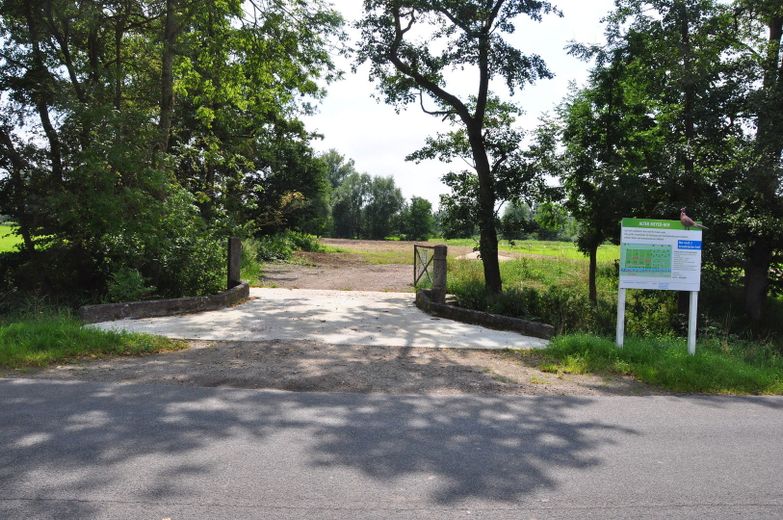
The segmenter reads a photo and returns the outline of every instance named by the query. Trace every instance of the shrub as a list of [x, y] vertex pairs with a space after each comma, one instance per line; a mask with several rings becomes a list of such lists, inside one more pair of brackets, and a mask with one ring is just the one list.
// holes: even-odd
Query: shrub
[[284, 232], [262, 236], [257, 240], [256, 244], [258, 255], [258, 259], [262, 261], [285, 261], [290, 259], [295, 251], [299, 250], [312, 252], [322, 250], [316, 236], [295, 231], [286, 231]]
[[110, 275], [107, 291], [107, 299], [111, 302], [132, 301], [141, 300], [155, 291], [155, 287], [148, 285], [140, 272], [136, 269], [123, 267]]

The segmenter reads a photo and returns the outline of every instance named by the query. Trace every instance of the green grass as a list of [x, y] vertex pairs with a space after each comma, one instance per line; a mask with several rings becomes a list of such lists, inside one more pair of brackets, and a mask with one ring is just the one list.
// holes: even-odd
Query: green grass
[[0, 323], [0, 368], [16, 368], [39, 367], [86, 358], [101, 358], [111, 356], [126, 356], [148, 354], [164, 351], [186, 348], [185, 342], [143, 334], [105, 331], [88, 327], [83, 327], [80, 321], [64, 313], [49, 311], [37, 316], [22, 318], [5, 318]]
[[6, 224], [0, 224], [0, 253], [4, 252], [15, 251], [18, 244], [20, 244], [22, 240], [18, 235], [13, 234], [15, 228]]
[[[536, 256], [553, 257], [560, 259], [566, 259], [586, 261], [587, 257], [579, 251], [573, 242], [530, 240], [517, 240], [512, 242], [505, 240], [499, 240], [499, 247], [500, 251]], [[597, 256], [598, 262], [610, 262], [619, 259], [619, 246], [611, 244], [606, 244], [599, 247]], [[432, 241], [442, 242], [448, 245], [468, 247], [478, 247], [478, 242], [474, 239], [459, 239], [437, 240]]]
[[773, 349], [757, 344], [747, 344], [735, 341], [730, 343], [714, 339], [699, 341], [695, 357], [688, 355], [684, 339], [663, 337], [647, 338], [627, 338], [623, 349], [618, 349], [610, 339], [583, 334], [557, 336], [546, 350], [539, 351], [546, 361], [539, 367], [546, 372], [612, 374], [629, 375], [640, 381], [674, 392], [725, 394], [783, 394], [783, 360]]
[[396, 250], [384, 251], [373, 251], [351, 250], [347, 251], [354, 254], [359, 254], [365, 261], [371, 264], [381, 265], [386, 264], [412, 264], [413, 260], [413, 249], [411, 246], [410, 251], [400, 251]]

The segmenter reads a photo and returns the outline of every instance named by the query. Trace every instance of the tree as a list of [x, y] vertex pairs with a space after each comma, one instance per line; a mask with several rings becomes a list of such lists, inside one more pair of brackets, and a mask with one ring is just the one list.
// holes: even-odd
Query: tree
[[[371, 77], [379, 81], [379, 87], [388, 102], [401, 107], [418, 99], [424, 111], [439, 117], [448, 117], [462, 126], [471, 153], [478, 182], [475, 197], [478, 203], [478, 222], [480, 230], [480, 249], [483, 263], [486, 289], [492, 293], [500, 293], [502, 286], [498, 261], [497, 238], [495, 222], [496, 198], [492, 168], [487, 151], [484, 130], [492, 77], [501, 77], [512, 92], [539, 78], [552, 76], [539, 55], [526, 55], [504, 40], [503, 35], [515, 31], [514, 18], [523, 14], [537, 21], [545, 13], [554, 12], [554, 8], [546, 1], [527, 2], [460, 0], [446, 2], [427, 0], [365, 0], [365, 15], [359, 24], [362, 31], [358, 62], [371, 62]], [[447, 86], [446, 75], [449, 69], [471, 68], [476, 74], [477, 86], [473, 98], [460, 98], [457, 92]], [[435, 109], [425, 109], [424, 93], [435, 102]]]
[[137, 270], [167, 295], [199, 285], [181, 278], [173, 288], [159, 266], [169, 264], [196, 281], [209, 270], [218, 274], [222, 261], [207, 250], [223, 247], [216, 235], [253, 228], [248, 219], [269, 217], [262, 208], [285, 209], [286, 224], [305, 226], [304, 221], [321, 219], [327, 208], [325, 173], [309, 147], [311, 137], [299, 119], [324, 92], [319, 83], [335, 76], [326, 41], [339, 30], [340, 17], [323, 3], [288, 0], [267, 3], [127, 0], [112, 2], [96, 1], [0, 0], [0, 106], [0, 211], [10, 213], [20, 225], [30, 265], [48, 265], [37, 257], [61, 255], [77, 273], [53, 267], [45, 275], [87, 289], [93, 298], [99, 295], [117, 269]]
[[506, 206], [502, 216], [500, 228], [502, 237], [507, 240], [520, 240], [526, 238], [537, 229], [537, 224], [534, 220], [532, 210], [527, 204], [517, 201], [513, 201]]
[[373, 177], [369, 186], [369, 197], [363, 209], [364, 233], [367, 238], [381, 240], [391, 234], [400, 211], [403, 207], [404, 199], [400, 190], [395, 185], [393, 177]]
[[779, 195], [783, 125], [781, 116], [783, 81], [781, 69], [781, 7], [779, 1], [737, 1], [731, 7], [711, 0], [621, 0], [609, 30], [609, 46], [624, 47], [631, 58], [625, 82], [647, 99], [649, 113], [654, 114], [659, 145], [655, 152], [657, 165], [648, 172], [655, 215], [671, 218], [682, 205], [709, 223], [709, 240], [705, 240], [705, 259], [715, 265], [729, 280], [738, 269], [744, 270], [744, 304], [746, 313], [755, 323], [761, 318], [770, 283], [771, 268], [778, 260], [775, 252], [783, 245], [782, 223], [783, 205]]
[[648, 115], [644, 101], [627, 94], [626, 55], [620, 49], [607, 53], [601, 51], [597, 57], [597, 63], [590, 73], [588, 86], [570, 96], [559, 109], [561, 127], [559, 131], [564, 145], [558, 170], [565, 190], [566, 207], [579, 223], [577, 238], [578, 248], [589, 256], [589, 298], [592, 303], [597, 303], [596, 275], [598, 247], [607, 240], [617, 240], [619, 236], [619, 223], [622, 218], [639, 212], [644, 213], [643, 204], [647, 188], [643, 180], [646, 169], [645, 153], [656, 140], [655, 123]]
[[351, 174], [356, 172], [354, 159], [347, 159], [335, 149], [331, 149], [319, 157], [325, 164], [328, 179], [332, 188], [332, 191], [336, 190], [346, 177]]
[[347, 175], [335, 192], [332, 210], [335, 236], [342, 238], [358, 238], [363, 232], [363, 225], [364, 209], [370, 197], [370, 186], [372, 182], [370, 175], [354, 172]]
[[740, 173], [739, 178], [730, 176], [730, 195], [734, 203], [725, 215], [729, 230], [742, 244], [744, 251], [744, 300], [746, 313], [756, 322], [761, 319], [770, 286], [771, 267], [780, 264], [779, 252], [783, 246], [783, 200], [780, 189], [783, 176], [783, 51], [781, 47], [783, 34], [783, 7], [780, 2], [768, 0], [753, 2], [743, 0], [736, 3], [738, 26], [738, 51], [739, 72], [743, 73], [745, 99], [736, 124], [753, 129], [746, 144], [748, 152], [742, 155], [737, 162]]
[[[709, 203], [719, 198], [717, 176], [733, 152], [731, 137], [736, 131], [731, 123], [727, 125], [727, 102], [731, 97], [731, 90], [727, 88], [723, 56], [729, 45], [726, 11], [713, 0], [620, 0], [607, 28], [608, 44], [602, 51], [592, 53], [601, 59], [601, 52], [617, 63], [618, 55], [624, 55], [623, 81], [631, 96], [642, 99], [655, 120], [656, 150], [647, 145], [647, 155], [649, 199], [648, 213], [660, 218], [676, 218], [680, 207], [688, 207], [692, 213], [709, 217], [716, 204]], [[688, 308], [688, 294], [682, 291], [679, 296], [679, 310], [684, 314]]]
[[414, 195], [402, 212], [401, 225], [403, 234], [407, 240], [420, 241], [427, 240], [433, 232], [434, 226], [434, 220], [432, 212], [432, 205], [428, 200]]

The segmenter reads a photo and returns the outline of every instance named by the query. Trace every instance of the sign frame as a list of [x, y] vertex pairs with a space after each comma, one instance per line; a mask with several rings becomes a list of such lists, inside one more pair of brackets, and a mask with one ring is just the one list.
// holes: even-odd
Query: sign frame
[[698, 228], [687, 228], [678, 220], [668, 220], [631, 218], [623, 218], [621, 222], [621, 255], [619, 263], [619, 273], [616, 336], [616, 345], [622, 349], [624, 338], [626, 290], [630, 288], [661, 290], [689, 291], [688, 350], [689, 354], [695, 354], [698, 299], [701, 277], [702, 230]]

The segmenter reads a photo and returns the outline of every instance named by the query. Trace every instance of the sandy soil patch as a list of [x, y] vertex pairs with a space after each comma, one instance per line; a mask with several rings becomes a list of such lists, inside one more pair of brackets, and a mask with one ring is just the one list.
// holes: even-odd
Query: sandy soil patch
[[[461, 255], [456, 258], [466, 260], [480, 260], [480, 253], [477, 251], [472, 251], [472, 252]], [[512, 260], [516, 258], [503, 253], [498, 253], [498, 261], [503, 262]]]
[[191, 342], [191, 349], [136, 358], [118, 358], [59, 366], [23, 375], [27, 377], [69, 379], [117, 383], [156, 383], [213, 387], [266, 388], [296, 391], [309, 391], [444, 395], [461, 394], [543, 395], [645, 395], [660, 393], [644, 385], [622, 378], [605, 379], [594, 376], [560, 375], [541, 372], [535, 368], [537, 361], [534, 353], [522, 360], [516, 355], [503, 352], [462, 350], [416, 349], [381, 347], [336, 346], [319, 343], [290, 341], [254, 342], [201, 342]]
[[280, 264], [268, 264], [264, 266], [262, 286], [298, 289], [323, 289], [357, 291], [405, 292], [413, 292], [413, 267], [409, 265], [390, 264], [382, 265], [371, 265], [357, 259], [357, 255], [313, 253], [301, 255], [312, 265]]

